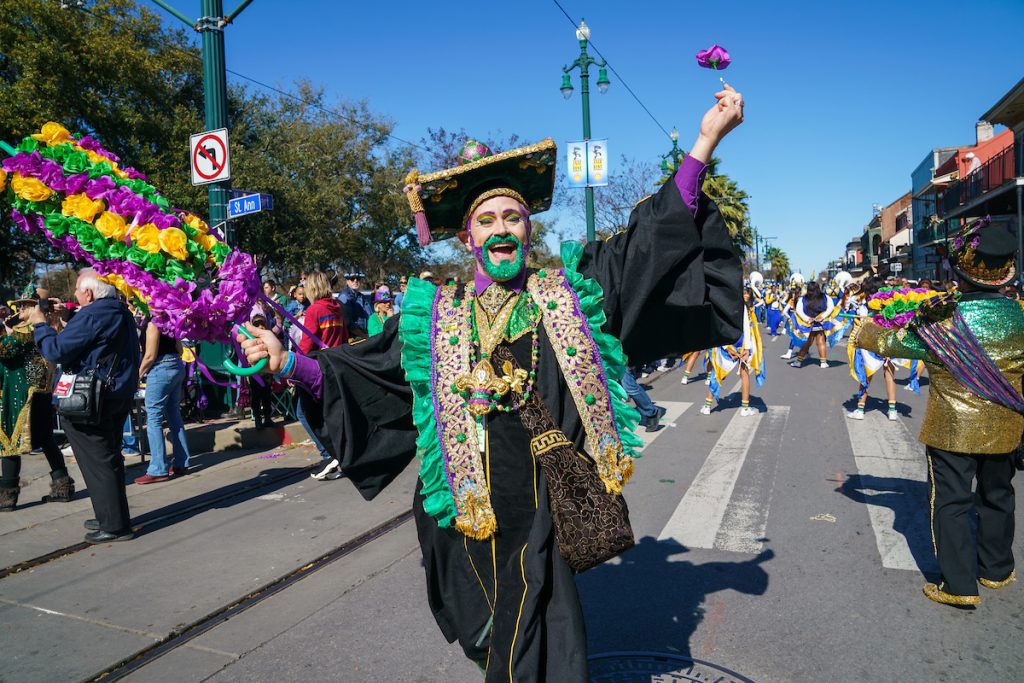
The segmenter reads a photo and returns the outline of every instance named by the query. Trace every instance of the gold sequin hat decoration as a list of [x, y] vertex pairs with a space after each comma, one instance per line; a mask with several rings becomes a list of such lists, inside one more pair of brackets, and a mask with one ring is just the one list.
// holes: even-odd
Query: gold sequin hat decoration
[[1016, 239], [1005, 225], [991, 225], [991, 218], [987, 217], [975, 221], [953, 240], [953, 249], [952, 254], [955, 270], [959, 276], [975, 286], [986, 289], [996, 289], [1012, 281], [1016, 276], [1015, 260], [1016, 254]]
[[419, 243], [424, 246], [433, 241], [454, 236], [464, 229], [466, 213], [485, 192], [510, 196], [522, 201], [532, 214], [550, 209], [554, 188], [557, 145], [549, 138], [538, 143], [493, 155], [486, 146], [474, 140], [467, 142], [459, 156], [460, 164], [452, 168], [423, 175], [414, 169], [406, 178], [404, 191], [415, 217]]

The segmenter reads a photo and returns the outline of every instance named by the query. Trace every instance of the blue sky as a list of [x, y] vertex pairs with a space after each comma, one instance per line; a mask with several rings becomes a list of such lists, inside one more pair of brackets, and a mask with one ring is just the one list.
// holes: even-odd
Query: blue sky
[[[572, 18], [586, 17], [593, 43], [667, 131], [678, 126], [681, 146], [688, 147], [719, 83], [716, 74], [697, 67], [693, 54], [715, 42], [726, 47], [734, 58], [725, 78], [745, 95], [747, 121], [718, 148], [723, 168], [751, 195], [752, 223], [790, 255], [794, 267], [809, 272], [842, 255], [847, 241], [870, 219], [872, 203], [888, 204], [910, 189], [910, 173], [932, 147], [973, 143], [975, 121], [1024, 75], [1024, 45], [1010, 28], [1024, 26], [1024, 1], [1008, 0], [905, 2], [607, 2], [558, 0]], [[558, 93], [562, 68], [579, 54], [573, 26], [553, 0], [510, 2], [348, 2], [255, 0], [226, 31], [227, 68], [288, 90], [299, 77], [324, 87], [331, 101], [366, 99], [371, 109], [395, 121], [395, 135], [418, 142], [429, 126], [519, 136], [528, 142], [550, 136], [560, 143], [582, 137], [579, 86], [569, 102]], [[612, 73], [612, 86], [606, 95], [591, 94], [593, 137], [608, 137], [610, 150], [656, 165], [672, 143]], [[559, 216], [562, 227], [583, 235], [583, 217]], [[171, 0], [177, 8], [191, 15], [198, 12], [197, 0]], [[226, 12], [240, 0], [225, 0]]]

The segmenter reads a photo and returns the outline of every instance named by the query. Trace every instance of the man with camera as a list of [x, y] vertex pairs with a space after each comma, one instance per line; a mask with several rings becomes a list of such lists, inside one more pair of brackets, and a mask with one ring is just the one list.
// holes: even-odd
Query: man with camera
[[59, 334], [46, 323], [45, 312], [36, 307], [29, 316], [35, 341], [42, 356], [49, 361], [60, 364], [63, 373], [55, 392], [64, 427], [89, 491], [96, 518], [85, 522], [87, 530], [85, 541], [93, 543], [128, 540], [133, 537], [126, 495], [124, 461], [120, 448], [123, 425], [139, 382], [140, 348], [136, 327], [127, 307], [117, 299], [115, 287], [99, 280], [95, 269], [85, 269], [79, 272], [75, 293], [80, 309]]

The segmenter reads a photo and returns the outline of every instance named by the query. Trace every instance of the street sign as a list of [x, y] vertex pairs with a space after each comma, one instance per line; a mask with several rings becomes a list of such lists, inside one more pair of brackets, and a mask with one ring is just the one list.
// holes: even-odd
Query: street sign
[[567, 179], [569, 188], [581, 188], [608, 185], [609, 163], [607, 140], [591, 140], [589, 141], [574, 141], [567, 143]]
[[903, 270], [903, 266], [902, 262], [897, 262], [890, 263], [890, 268], [892, 272], [900, 272]]
[[234, 219], [241, 216], [267, 210], [271, 210], [273, 207], [272, 196], [268, 194], [252, 194], [230, 199], [228, 203], [228, 219]]
[[228, 132], [226, 128], [190, 135], [190, 152], [192, 185], [200, 185], [223, 182], [230, 179], [230, 161], [228, 141]]

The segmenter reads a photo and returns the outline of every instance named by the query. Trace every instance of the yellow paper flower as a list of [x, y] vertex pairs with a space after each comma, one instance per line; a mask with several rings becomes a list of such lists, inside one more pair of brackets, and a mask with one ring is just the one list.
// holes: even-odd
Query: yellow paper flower
[[54, 191], [38, 180], [33, 178], [26, 178], [19, 173], [15, 173], [11, 181], [11, 187], [17, 196], [28, 201], [44, 201], [52, 196]]
[[143, 250], [152, 253], [158, 253], [161, 248], [159, 236], [159, 229], [151, 223], [136, 226], [130, 233], [133, 243]]
[[92, 200], [84, 192], [72, 195], [68, 195], [64, 200], [62, 204], [62, 213], [66, 216], [73, 216], [91, 224], [97, 215], [106, 208], [102, 200]]
[[103, 236], [116, 241], [123, 241], [128, 231], [128, 227], [124, 218], [117, 214], [109, 211], [105, 211], [95, 220], [95, 227]]
[[197, 216], [193, 214], [184, 213], [182, 216], [185, 224], [197, 230], [202, 233], [207, 233], [209, 229], [209, 225]]
[[31, 135], [33, 138], [48, 145], [53, 145], [60, 144], [66, 141], [70, 138], [70, 132], [60, 124], [53, 122], [47, 122], [42, 128], [40, 133]]
[[6, 185], [7, 173], [0, 168], [0, 193], [4, 190]]
[[161, 248], [167, 253], [179, 260], [185, 260], [189, 257], [186, 247], [187, 236], [181, 229], [171, 227], [159, 231], [158, 237]]
[[194, 239], [205, 251], [209, 252], [220, 242], [213, 235], [200, 233]]

